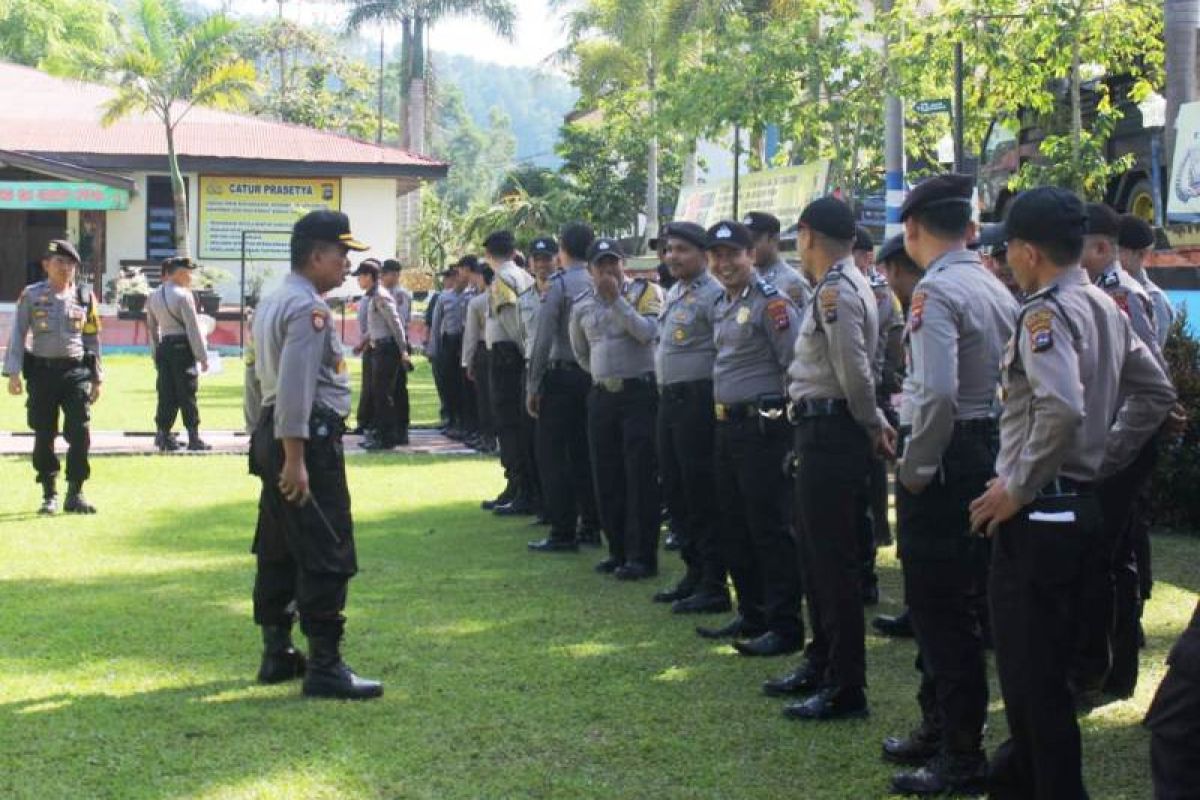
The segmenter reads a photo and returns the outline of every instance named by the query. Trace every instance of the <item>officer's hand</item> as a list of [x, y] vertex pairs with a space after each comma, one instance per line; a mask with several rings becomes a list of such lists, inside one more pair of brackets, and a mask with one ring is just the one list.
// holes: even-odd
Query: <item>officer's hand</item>
[[199, 362], [202, 372], [207, 373], [209, 369], [209, 363], [207, 359], [204, 359]]
[[401, 361], [403, 365], [407, 370], [411, 371], [413, 367], [411, 356], [408, 352], [402, 351], [401, 354]]
[[11, 395], [17, 396], [23, 394], [23, 384], [20, 375], [15, 374], [8, 377], [8, 390]]
[[595, 286], [597, 295], [606, 302], [611, 302], [615, 301], [619, 294], [619, 287], [616, 278], [611, 275], [605, 274], [598, 276], [595, 280]]
[[1165, 432], [1171, 436], [1178, 436], [1183, 434], [1186, 430], [1188, 423], [1188, 415], [1186, 409], [1181, 403], [1177, 403], [1169, 414], [1164, 425]]
[[365, 348], [365, 343], [361, 342], [359, 344], [355, 345], [351, 352], [355, 355], [361, 355]]
[[308, 474], [303, 460], [285, 460], [279, 479], [278, 485], [282, 494], [287, 501], [297, 505], [306, 505], [310, 495]]
[[470, 382], [474, 383], [476, 379], [474, 369], [469, 366], [466, 370], [466, 377]]
[[101, 394], [101, 383], [97, 381], [93, 381], [91, 385], [91, 389], [89, 393], [89, 401], [93, 403], [97, 402]]
[[536, 394], [529, 394], [527, 397], [527, 411], [531, 417], [536, 418], [539, 416], [540, 408], [540, 395]]
[[898, 440], [896, 432], [891, 426], [885, 423], [881, 427], [874, 437], [874, 447], [876, 455], [880, 458], [887, 460], [894, 460], [896, 456], [897, 444]]
[[1008, 491], [1005, 482], [998, 477], [990, 480], [984, 494], [974, 500], [969, 507], [972, 532], [989, 538], [994, 535], [1000, 524], [1012, 518], [1020, 511], [1021, 507]]

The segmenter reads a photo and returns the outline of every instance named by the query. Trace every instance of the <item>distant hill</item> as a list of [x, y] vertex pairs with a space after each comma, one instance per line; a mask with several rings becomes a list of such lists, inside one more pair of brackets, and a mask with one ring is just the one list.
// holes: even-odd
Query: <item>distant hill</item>
[[574, 105], [578, 94], [565, 76], [528, 67], [503, 66], [485, 62], [466, 56], [439, 53], [435, 52], [432, 57], [434, 74], [439, 78], [457, 85], [463, 92], [466, 107], [477, 125], [487, 127], [489, 110], [497, 105], [509, 114], [512, 120], [512, 129], [517, 141], [517, 160], [557, 169], [561, 162], [554, 153], [554, 146], [564, 117]]

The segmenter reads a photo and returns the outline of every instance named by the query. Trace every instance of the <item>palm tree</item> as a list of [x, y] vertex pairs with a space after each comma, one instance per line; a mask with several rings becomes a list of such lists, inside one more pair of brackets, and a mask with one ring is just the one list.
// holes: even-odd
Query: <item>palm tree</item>
[[476, 19], [487, 24], [500, 36], [511, 39], [516, 21], [516, 10], [511, 0], [342, 0], [352, 6], [346, 20], [346, 30], [357, 31], [367, 24], [389, 25], [398, 24], [402, 28], [400, 122], [403, 133], [402, 145], [417, 154], [425, 151], [427, 33], [429, 28], [447, 17], [458, 16]]
[[177, 255], [189, 256], [187, 195], [175, 148], [175, 131], [196, 104], [230, 109], [243, 107], [255, 86], [255, 67], [238, 56], [232, 38], [237, 25], [221, 13], [196, 20], [185, 15], [175, 0], [139, 0], [130, 26], [121, 31], [119, 45], [111, 52], [81, 67], [98, 68], [116, 82], [116, 94], [103, 105], [102, 125], [108, 126], [134, 112], [152, 113], [164, 125], [175, 212], [175, 238]]

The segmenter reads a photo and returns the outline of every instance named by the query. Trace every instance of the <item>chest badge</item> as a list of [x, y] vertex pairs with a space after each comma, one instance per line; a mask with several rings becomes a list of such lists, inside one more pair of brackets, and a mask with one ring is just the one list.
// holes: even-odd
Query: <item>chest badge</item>
[[743, 305], [738, 311], [735, 318], [737, 323], [740, 325], [746, 324], [750, 318], [750, 309]]
[[678, 343], [682, 343], [686, 339], [686, 335], [685, 331], [681, 328], [676, 328], [673, 334], [674, 341]]

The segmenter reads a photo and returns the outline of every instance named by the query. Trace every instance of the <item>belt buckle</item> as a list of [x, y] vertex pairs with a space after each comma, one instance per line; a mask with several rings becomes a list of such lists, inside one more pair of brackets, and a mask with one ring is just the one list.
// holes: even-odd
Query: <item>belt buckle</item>
[[781, 408], [765, 409], [760, 406], [757, 409], [759, 417], [771, 421], [776, 421], [782, 418], [785, 413], [785, 409]]
[[726, 421], [728, 418], [728, 406], [717, 402], [714, 406], [715, 416], [718, 421]]
[[607, 378], [600, 381], [602, 387], [607, 391], [611, 393], [617, 393], [621, 391], [625, 381], [621, 378]]
[[790, 402], [785, 405], [785, 412], [788, 423], [796, 426], [798, 420], [798, 416], [796, 412], [796, 403]]

